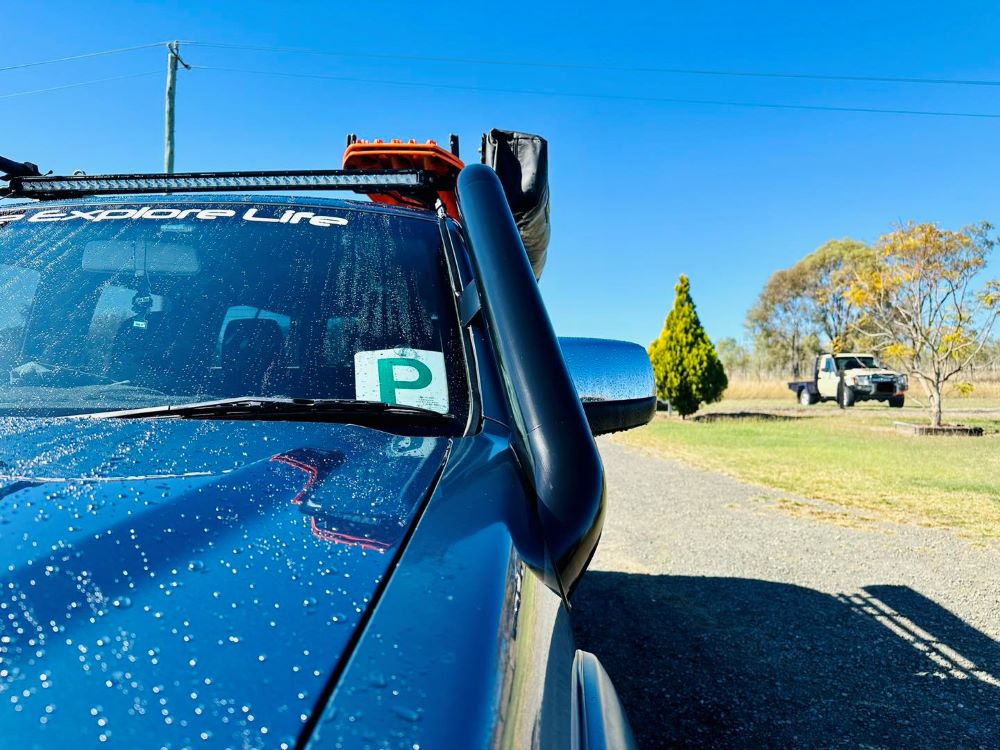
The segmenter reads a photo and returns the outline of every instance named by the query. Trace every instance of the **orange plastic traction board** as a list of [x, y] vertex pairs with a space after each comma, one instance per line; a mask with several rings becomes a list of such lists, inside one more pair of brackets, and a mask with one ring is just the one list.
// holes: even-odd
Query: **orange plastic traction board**
[[[419, 169], [431, 174], [454, 178], [446, 182], [453, 185], [464, 164], [458, 157], [441, 147], [433, 139], [421, 144], [412, 139], [406, 142], [396, 138], [388, 142], [378, 139], [372, 142], [358, 140], [347, 147], [343, 159], [343, 169], [374, 170], [404, 170]], [[391, 192], [382, 194], [369, 194], [372, 201], [388, 204], [433, 209], [433, 202], [414, 196]], [[451, 217], [457, 218], [458, 214], [454, 188], [437, 192]]]

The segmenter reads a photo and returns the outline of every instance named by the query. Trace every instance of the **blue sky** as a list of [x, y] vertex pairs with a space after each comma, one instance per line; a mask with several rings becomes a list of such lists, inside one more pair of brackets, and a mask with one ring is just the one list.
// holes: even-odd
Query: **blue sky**
[[[871, 241], [901, 220], [934, 221], [952, 229], [984, 218], [999, 223], [1000, 120], [771, 109], [631, 100], [624, 97], [1000, 113], [1000, 87], [918, 85], [643, 73], [621, 68], [656, 67], [870, 76], [1000, 79], [1000, 7], [991, 2], [539, 4], [509, 15], [482, 4], [211, 2], [37, 2], [4, 6], [0, 66], [172, 39], [323, 50], [337, 55], [266, 53], [184, 45], [181, 55], [195, 65], [425, 84], [416, 86], [270, 76], [202, 69], [181, 72], [178, 83], [177, 170], [337, 167], [348, 131], [370, 138], [462, 136], [465, 159], [474, 160], [479, 134], [492, 127], [527, 130], [550, 138], [554, 233], [542, 289], [559, 333], [624, 338], [646, 344], [659, 333], [679, 273], [688, 273], [701, 318], [714, 338], [742, 335], [743, 316], [771, 272], [792, 263], [828, 239], [846, 236]], [[165, 50], [148, 49], [67, 63], [0, 71], [0, 154], [33, 161], [55, 172], [161, 170]], [[365, 54], [503, 60], [608, 66], [607, 71], [466, 64], [370, 57]], [[149, 71], [150, 75], [26, 96], [4, 94]], [[460, 87], [541, 91], [549, 95], [466, 90]]]

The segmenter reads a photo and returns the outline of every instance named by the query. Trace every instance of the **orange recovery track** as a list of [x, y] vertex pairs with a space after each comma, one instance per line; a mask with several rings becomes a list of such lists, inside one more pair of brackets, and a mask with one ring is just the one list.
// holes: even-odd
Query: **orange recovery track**
[[374, 170], [408, 170], [417, 169], [442, 177], [445, 188], [426, 198], [392, 192], [381, 194], [369, 194], [371, 200], [386, 204], [433, 209], [435, 197], [441, 199], [451, 217], [458, 218], [458, 213], [454, 187], [459, 173], [465, 165], [458, 156], [441, 147], [432, 139], [423, 144], [411, 139], [406, 142], [395, 138], [387, 142], [377, 139], [371, 142], [351, 139], [344, 153], [343, 169]]

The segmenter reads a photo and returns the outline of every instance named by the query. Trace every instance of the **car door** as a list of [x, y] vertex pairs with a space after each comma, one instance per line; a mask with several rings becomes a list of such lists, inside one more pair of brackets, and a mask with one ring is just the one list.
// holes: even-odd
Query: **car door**
[[835, 398], [837, 394], [837, 389], [839, 381], [839, 376], [836, 370], [834, 359], [830, 356], [825, 356], [821, 358], [817, 374], [817, 387], [822, 398]]

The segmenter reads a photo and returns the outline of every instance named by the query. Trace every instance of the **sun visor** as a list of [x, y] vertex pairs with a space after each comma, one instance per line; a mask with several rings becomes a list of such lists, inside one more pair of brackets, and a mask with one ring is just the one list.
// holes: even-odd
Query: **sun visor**
[[536, 279], [540, 277], [545, 264], [550, 237], [550, 205], [548, 181], [548, 152], [547, 141], [540, 136], [513, 131], [494, 129], [483, 135], [482, 161], [496, 171], [510, 205]]

